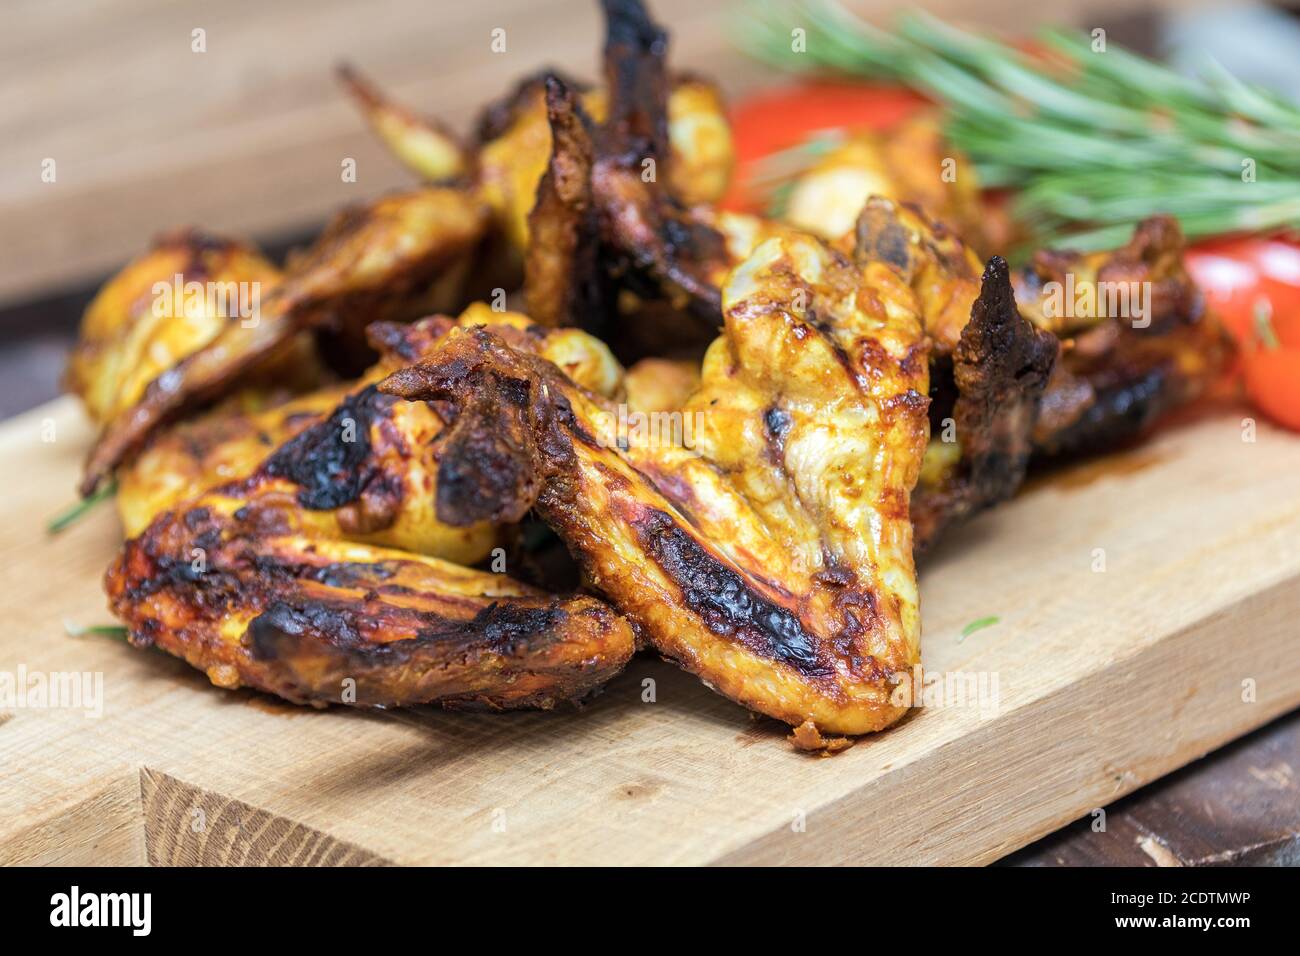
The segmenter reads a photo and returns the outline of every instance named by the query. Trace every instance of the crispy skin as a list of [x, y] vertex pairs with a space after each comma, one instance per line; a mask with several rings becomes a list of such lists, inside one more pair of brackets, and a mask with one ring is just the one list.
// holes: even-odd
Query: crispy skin
[[[932, 430], [941, 431], [938, 448], [933, 440], [927, 458], [941, 457], [945, 418], [951, 418], [958, 451], [954, 466], [938, 476], [924, 474], [911, 503], [917, 553], [923, 553], [946, 528], [1012, 496], [1023, 481], [1033, 451], [1032, 434], [1038, 415], [1039, 403], [1056, 358], [1057, 344], [1051, 335], [1035, 328], [1018, 313], [1006, 262], [994, 256], [984, 273], [981, 290], [949, 362], [939, 365], [952, 376], [952, 405], [931, 408]], [[936, 396], [936, 407], [941, 405], [942, 396]]]
[[857, 257], [887, 262], [917, 295], [927, 331], [934, 345], [931, 384], [931, 441], [912, 506], [918, 554], [924, 551], [949, 527], [1012, 496], [1022, 482], [1029, 464], [1039, 403], [1057, 355], [1058, 345], [1052, 334], [1037, 328], [1019, 312], [1007, 263], [995, 256], [982, 271], [976, 255], [942, 223], [935, 222], [914, 206], [873, 195], [862, 209], [853, 232]]
[[105, 584], [112, 610], [125, 623], [136, 646], [155, 645], [204, 671], [213, 683], [226, 688], [249, 686], [297, 703], [384, 707], [428, 703], [460, 708], [548, 708], [560, 701], [579, 699], [616, 674], [632, 656], [636, 644], [629, 624], [593, 597], [548, 595], [504, 577], [398, 551], [313, 537], [297, 525], [294, 512], [276, 501], [259, 499], [248, 504], [214, 493], [158, 520], [143, 535], [128, 542], [107, 573]]
[[[1036, 454], [1047, 457], [1100, 452], [1130, 440], [1147, 430], [1165, 413], [1200, 396], [1225, 366], [1232, 346], [1213, 318], [1205, 313], [1202, 296], [1184, 267], [1185, 241], [1175, 219], [1161, 216], [1140, 223], [1128, 245], [1103, 253], [1041, 252], [1015, 280], [1023, 311], [1038, 324], [1056, 329], [1064, 338], [1062, 355], [1047, 387], [1034, 436]], [[1102, 283], [1135, 284], [1150, 289], [1145, 328], [1117, 311], [1124, 303], [1096, 291]], [[1071, 278], [1077, 296], [1072, 314], [1050, 309], [1049, 282], [1063, 285]]]
[[389, 546], [467, 563], [481, 560], [498, 541], [497, 528], [487, 524], [453, 526], [436, 520], [431, 496], [438, 487], [434, 440], [442, 430], [442, 418], [428, 405], [397, 402], [374, 391], [374, 382], [432, 349], [451, 328], [489, 324], [518, 348], [540, 352], [585, 386], [606, 395], [621, 387], [622, 371], [602, 343], [575, 329], [543, 330], [518, 313], [498, 313], [481, 306], [468, 309], [458, 320], [436, 317], [409, 326], [379, 323], [371, 327], [372, 341], [384, 358], [359, 381], [330, 387], [256, 414], [224, 409], [166, 432], [121, 473], [118, 500], [127, 536], [139, 534], [159, 514], [221, 484], [245, 500], [274, 496], [304, 510], [297, 520], [311, 535]]
[[972, 307], [982, 290], [984, 265], [973, 251], [945, 224], [932, 218], [918, 206], [880, 196], [871, 196], [861, 208], [854, 229], [839, 241], [846, 250], [851, 242], [858, 258], [875, 258], [894, 267], [917, 295], [921, 305], [927, 332], [934, 342], [936, 356], [954, 355], [965, 328], [972, 318]]
[[198, 403], [218, 397], [261, 361], [276, 352], [300, 330], [359, 311], [371, 319], [384, 318], [388, 308], [410, 309], [410, 300], [422, 293], [455, 262], [464, 260], [482, 238], [484, 220], [482, 207], [458, 191], [432, 188], [389, 197], [341, 215], [264, 300], [256, 323], [226, 322], [215, 337], [152, 380], [136, 403], [110, 420], [88, 458], [80, 491], [87, 496], [129, 455], [138, 450], [152, 430]]
[[[440, 460], [446, 468], [456, 446], [466, 451], [455, 467], [500, 511], [534, 506], [583, 566], [587, 580], [639, 626], [658, 649], [725, 695], [780, 720], [831, 734], [858, 734], [887, 727], [907, 709], [891, 699], [893, 676], [918, 660], [919, 624], [908, 501], [926, 441], [927, 349], [912, 294], [879, 262], [859, 268], [809, 236], [765, 242], [734, 273], [726, 288], [726, 331], [707, 356], [700, 389], [683, 410], [700, 422], [692, 447], [673, 441], [632, 441], [620, 433], [611, 406], [575, 386], [547, 362], [511, 348], [484, 329], [452, 333], [432, 359], [396, 373], [381, 386], [406, 398], [447, 400], [459, 407]], [[489, 432], [505, 454], [475, 455], [482, 432]]]
[[[182, 230], [159, 238], [152, 247], [105, 284], [88, 307], [65, 376], [65, 386], [79, 396], [93, 421], [101, 426], [124, 414], [142, 395], [149, 383], [180, 361], [210, 343], [239, 314], [241, 287], [245, 292], [244, 306], [254, 305], [251, 296], [269, 296], [282, 279], [282, 272], [249, 245], [191, 230]], [[274, 371], [277, 376], [309, 380], [315, 375], [307, 340], [290, 342]], [[191, 295], [184, 285], [196, 282], [214, 290], [214, 295]], [[181, 284], [180, 297], [175, 296], [177, 276]]]
[[[1123, 302], [1112, 303], [1105, 294], [1084, 295], [1101, 283], [1150, 283], [1150, 327], [1157, 335], [1198, 320], [1203, 307], [1201, 296], [1186, 270], [1184, 260], [1186, 244], [1177, 220], [1169, 216], [1154, 216], [1138, 224], [1130, 241], [1117, 249], [1086, 253], [1064, 250], [1039, 250], [1028, 266], [1013, 277], [1022, 312], [1037, 325], [1063, 338], [1095, 327], [1110, 319], [1132, 318], [1110, 309], [1112, 304], [1122, 308]], [[1049, 282], [1063, 285], [1072, 280], [1077, 295], [1070, 310], [1050, 307], [1054, 300], [1048, 289]]]
[[583, 114], [576, 98], [557, 76], [546, 79], [546, 101], [552, 141], [551, 156], [547, 169], [538, 185], [536, 202], [528, 217], [530, 238], [524, 261], [524, 288], [529, 314], [541, 325], [552, 327], [584, 325], [603, 308], [607, 291], [599, 260], [600, 251], [591, 185], [592, 154], [588, 120]]
[[1206, 316], [1158, 335], [1150, 329], [1135, 329], [1113, 320], [1075, 340], [1054, 373], [1043, 400], [1043, 407], [1034, 434], [1035, 455], [1046, 458], [1099, 453], [1128, 443], [1150, 429], [1165, 414], [1200, 397], [1221, 372], [1232, 352], [1232, 345], [1222, 329]]
[[[517, 254], [529, 248], [529, 217], [551, 155], [551, 127], [541, 85], [523, 85], [491, 138], [472, 153], [439, 128], [394, 104], [347, 67], [342, 77], [382, 136], [408, 161], [433, 178], [466, 180], [455, 188], [422, 190], [383, 199], [363, 209], [344, 214], [306, 255], [292, 264], [289, 275], [263, 305], [261, 321], [251, 330], [230, 322], [193, 337], [154, 365], [140, 364], [142, 376], [131, 399], [105, 417], [105, 430], [88, 460], [80, 492], [89, 494], [142, 444], [153, 429], [204, 402], [216, 400], [303, 328], [316, 327], [326, 355], [349, 374], [359, 373], [363, 324], [376, 319], [412, 317], [456, 305], [471, 260], [491, 221]], [[686, 77], [656, 107], [657, 137], [675, 194], [688, 203], [719, 198], [726, 186], [732, 158], [729, 130], [717, 91], [701, 80]], [[95, 368], [82, 363], [71, 372], [73, 384], [81, 393], [121, 391]], [[564, 297], [564, 308], [554, 308], [540, 294], [539, 322], [555, 323], [583, 307], [583, 297]], [[582, 107], [598, 121], [605, 116], [608, 97], [594, 89], [582, 98]], [[637, 4], [612, 4], [618, 24], [645, 13]], [[638, 98], [648, 82], [665, 91], [660, 72], [634, 83], [631, 95]], [[621, 96], [609, 107], [621, 128], [626, 127]], [[621, 78], [642, 75], [630, 70], [617, 75]]]
[[[704, 208], [698, 214], [683, 203], [673, 173], [679, 156], [672, 148], [672, 110], [665, 104], [667, 34], [651, 21], [640, 2], [606, 2], [605, 72], [609, 95], [605, 119], [599, 124], [590, 121], [564, 81], [553, 75], [545, 77], [551, 156], [529, 219], [530, 244], [526, 255], [525, 292], [531, 311], [544, 323], [575, 323], [608, 339], [621, 354], [634, 356], [666, 346], [703, 345], [720, 320], [718, 284], [734, 261], [721, 249], [726, 240]], [[679, 307], [694, 310], [697, 322], [682, 324], [672, 312]], [[637, 320], [617, 321], [618, 312], [639, 311]]]
[[671, 181], [671, 156], [667, 146], [669, 127], [665, 95], [668, 84], [665, 64], [668, 44], [667, 33], [650, 19], [640, 0], [602, 0], [606, 19], [605, 80], [610, 93], [609, 116], [596, 132], [593, 145], [592, 192], [604, 241], [637, 271], [652, 279], [671, 300], [692, 310], [703, 322], [716, 327], [722, 317], [716, 264], [724, 255], [724, 239], [704, 215], [695, 215], [669, 190], [659, 186], [660, 181]]

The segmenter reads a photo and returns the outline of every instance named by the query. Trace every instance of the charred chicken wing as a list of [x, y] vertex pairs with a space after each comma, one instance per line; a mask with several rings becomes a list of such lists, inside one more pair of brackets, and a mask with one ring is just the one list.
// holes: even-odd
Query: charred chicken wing
[[701, 384], [682, 411], [696, 422], [691, 447], [678, 436], [628, 437], [609, 404], [575, 385], [550, 364], [514, 348], [486, 330], [458, 330], [427, 361], [392, 375], [381, 387], [409, 398], [452, 403], [455, 421], [441, 439], [441, 469], [454, 468], [459, 484], [440, 482], [437, 515], [451, 522], [514, 517], [534, 506], [566, 543], [594, 587], [637, 624], [658, 649], [731, 699], [800, 728], [796, 741], [822, 747], [821, 734], [858, 734], [883, 728], [899, 718], [907, 706], [893, 699], [893, 678], [918, 660], [919, 623], [908, 504], [926, 442], [927, 348], [913, 295], [884, 263], [857, 265], [812, 237], [768, 240], [735, 270], [724, 290], [726, 330], [706, 357]]

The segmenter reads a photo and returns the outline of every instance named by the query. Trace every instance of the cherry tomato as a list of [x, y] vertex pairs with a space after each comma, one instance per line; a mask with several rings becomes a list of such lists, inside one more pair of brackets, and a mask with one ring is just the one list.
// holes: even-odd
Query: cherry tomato
[[1292, 430], [1300, 431], [1300, 348], [1257, 348], [1243, 355], [1243, 366], [1246, 389], [1253, 403], [1271, 419]]
[[1273, 329], [1282, 347], [1300, 347], [1300, 243], [1286, 240], [1247, 237], [1211, 240], [1197, 244], [1187, 252], [1187, 265], [1192, 277], [1205, 292], [1207, 301], [1239, 344], [1246, 345], [1255, 338], [1255, 317], [1263, 302], [1270, 312]]
[[[1208, 303], [1241, 347], [1239, 365], [1250, 401], [1273, 421], [1300, 432], [1300, 241], [1246, 237], [1210, 240], [1198, 244], [1187, 253], [1188, 270], [1206, 294]], [[1260, 317], [1267, 323], [1267, 333], [1261, 334]]]
[[731, 112], [732, 135], [737, 161], [736, 174], [723, 207], [735, 209], [753, 209], [750, 185], [753, 163], [776, 152], [801, 144], [819, 132], [838, 129], [885, 129], [924, 107], [929, 102], [916, 93], [900, 87], [860, 83], [807, 82], [760, 92], [738, 103]]

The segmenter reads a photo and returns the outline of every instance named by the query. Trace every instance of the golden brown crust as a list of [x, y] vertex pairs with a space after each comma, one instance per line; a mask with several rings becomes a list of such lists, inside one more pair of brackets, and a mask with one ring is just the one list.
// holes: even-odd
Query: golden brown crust
[[452, 263], [468, 255], [482, 237], [484, 213], [477, 203], [455, 190], [431, 189], [387, 197], [365, 207], [341, 214], [308, 253], [296, 260], [287, 276], [267, 296], [255, 321], [226, 321], [214, 337], [149, 382], [138, 400], [111, 419], [88, 457], [81, 492], [89, 495], [126, 457], [139, 449], [152, 430], [202, 401], [212, 400], [282, 347], [301, 329], [362, 311], [368, 320], [382, 318], [389, 307], [408, 308], [410, 298], [423, 290]]
[[[240, 288], [268, 296], [282, 280], [282, 272], [247, 244], [185, 228], [158, 238], [148, 251], [127, 265], [99, 291], [87, 309], [65, 376], [65, 386], [81, 398], [92, 420], [102, 426], [128, 410], [140, 398], [147, 385], [178, 362], [212, 341], [232, 319], [238, 319]], [[221, 289], [222, 297], [185, 294], [188, 282]]]
[[[1047, 388], [1034, 435], [1035, 451], [1044, 457], [1099, 452], [1135, 438], [1167, 412], [1200, 396], [1223, 370], [1233, 350], [1227, 336], [1205, 312], [1201, 295], [1187, 272], [1184, 261], [1185, 241], [1175, 219], [1160, 215], [1139, 223], [1130, 242], [1118, 249], [1099, 253], [1041, 252], [1015, 280], [1023, 311], [1037, 323], [1056, 328], [1063, 339], [1063, 352]], [[1144, 317], [1111, 313], [1107, 295], [1086, 296], [1087, 287], [1098, 288], [1101, 282], [1147, 291]], [[1062, 317], [1047, 310], [1049, 282], [1076, 290], [1076, 302], [1095, 302], [1095, 309], [1074, 309]]]
[[497, 709], [550, 706], [580, 698], [616, 674], [635, 652], [632, 629], [608, 607], [589, 597], [548, 595], [506, 578], [398, 551], [302, 535], [291, 510], [272, 500], [258, 500], [231, 511], [229, 501], [213, 495], [158, 520], [141, 536], [128, 542], [107, 573], [105, 584], [114, 613], [127, 625], [133, 644], [154, 645], [186, 660], [222, 687], [249, 686], [300, 703], [385, 707], [424, 703]]
[[159, 514], [215, 487], [226, 486], [226, 495], [247, 500], [272, 494], [296, 503], [304, 527], [314, 535], [394, 547], [467, 563], [481, 560], [498, 541], [497, 529], [485, 523], [449, 525], [435, 518], [432, 499], [438, 496], [436, 439], [443, 427], [438, 413], [428, 405], [397, 402], [374, 391], [373, 382], [434, 348], [450, 329], [490, 323], [496, 332], [522, 349], [541, 352], [587, 388], [612, 395], [621, 382], [621, 370], [604, 345], [577, 329], [544, 330], [517, 313], [499, 313], [473, 306], [457, 320], [437, 316], [411, 325], [377, 323], [370, 328], [372, 342], [385, 358], [360, 381], [330, 387], [254, 414], [226, 408], [163, 433], [121, 473], [119, 504], [128, 536], [138, 534]]

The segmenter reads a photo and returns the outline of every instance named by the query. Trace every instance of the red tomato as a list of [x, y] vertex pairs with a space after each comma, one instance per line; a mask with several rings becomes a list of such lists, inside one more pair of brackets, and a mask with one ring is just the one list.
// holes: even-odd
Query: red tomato
[[1300, 348], [1282, 348], [1274, 349], [1258, 348], [1243, 355], [1243, 365], [1246, 389], [1253, 403], [1270, 418], [1287, 428], [1300, 432]]
[[1261, 302], [1267, 302], [1273, 328], [1280, 343], [1285, 347], [1300, 347], [1300, 244], [1284, 239], [1247, 238], [1209, 240], [1198, 244], [1187, 252], [1187, 265], [1192, 276], [1205, 292], [1207, 301], [1239, 344], [1247, 344], [1255, 339], [1255, 318]]
[[740, 102], [731, 111], [732, 134], [737, 160], [737, 170], [730, 190], [722, 205], [726, 208], [751, 209], [749, 182], [752, 163], [775, 152], [801, 144], [818, 132], [837, 129], [886, 129], [928, 104], [922, 96], [901, 87], [860, 83], [807, 82], [760, 92]]
[[[1273, 421], [1300, 432], [1300, 243], [1290, 240], [1245, 237], [1212, 240], [1195, 245], [1187, 254], [1188, 270], [1205, 292], [1208, 303], [1241, 346], [1240, 366], [1250, 400]], [[1266, 339], [1259, 334], [1258, 317], [1262, 312], [1272, 332]]]

